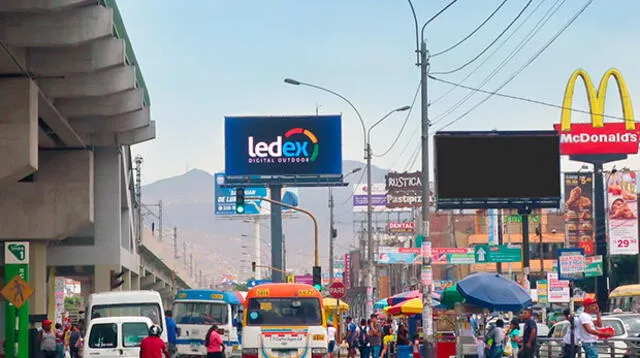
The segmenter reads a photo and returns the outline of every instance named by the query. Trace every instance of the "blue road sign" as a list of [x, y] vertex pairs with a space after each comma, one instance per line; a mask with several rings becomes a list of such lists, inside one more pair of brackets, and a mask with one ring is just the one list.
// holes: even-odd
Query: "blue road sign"
[[[235, 188], [222, 188], [221, 186], [224, 182], [224, 173], [216, 173], [214, 177], [215, 215], [219, 215], [223, 216], [230, 215], [238, 215], [235, 210]], [[262, 200], [247, 199], [245, 202], [245, 212], [241, 215], [256, 215], [265, 214], [262, 209]], [[268, 197], [268, 189], [264, 187], [257, 187], [253, 188], [245, 188], [245, 197]]]
[[263, 284], [272, 283], [272, 280], [254, 280], [252, 279], [247, 281], [247, 286], [250, 288]]

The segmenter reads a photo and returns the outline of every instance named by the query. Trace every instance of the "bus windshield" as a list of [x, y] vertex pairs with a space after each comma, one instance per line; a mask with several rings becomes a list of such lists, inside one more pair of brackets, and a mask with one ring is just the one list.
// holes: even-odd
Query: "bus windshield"
[[320, 302], [318, 298], [298, 298], [294, 297], [284, 298], [276, 298], [266, 297], [264, 298], [251, 298], [248, 303], [247, 320], [247, 325], [252, 326], [293, 325], [314, 326], [322, 325], [322, 315]]
[[218, 302], [176, 302], [173, 307], [173, 315], [177, 324], [211, 325], [215, 324], [220, 325], [225, 325], [228, 323], [229, 311], [229, 304]]
[[119, 304], [97, 305], [91, 307], [91, 319], [99, 318], [131, 316], [138, 317], [140, 316], [149, 318], [153, 323], [159, 325], [164, 328], [164, 322], [162, 322], [161, 307], [156, 303], [133, 303], [129, 304]]

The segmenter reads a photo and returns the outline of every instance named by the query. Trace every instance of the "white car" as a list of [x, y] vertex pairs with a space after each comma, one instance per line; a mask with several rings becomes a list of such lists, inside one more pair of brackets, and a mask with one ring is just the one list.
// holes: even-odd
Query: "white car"
[[[569, 321], [564, 320], [553, 325], [549, 332], [548, 336], [551, 340], [546, 340], [542, 342], [539, 351], [539, 357], [560, 357], [562, 354], [562, 340], [569, 326]], [[606, 341], [602, 340], [598, 342], [598, 356], [602, 358], [608, 358], [612, 357], [612, 348], [614, 349], [616, 357], [619, 357], [627, 351], [627, 343], [620, 341]], [[628, 333], [624, 323], [621, 319], [610, 316], [602, 317], [602, 323], [604, 327], [610, 327], [614, 329], [615, 334], [613, 338], [628, 338]]]

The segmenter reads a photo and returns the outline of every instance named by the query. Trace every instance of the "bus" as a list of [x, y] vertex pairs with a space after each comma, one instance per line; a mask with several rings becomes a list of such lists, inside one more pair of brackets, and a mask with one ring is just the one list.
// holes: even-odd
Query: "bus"
[[634, 284], [632, 285], [627, 285], [619, 286], [612, 291], [609, 295], [609, 299], [610, 305], [609, 310], [612, 311], [619, 308], [624, 312], [640, 313], [640, 284]]
[[89, 295], [86, 312], [86, 326], [88, 327], [91, 320], [95, 318], [118, 317], [148, 317], [153, 323], [162, 327], [162, 333], [161, 338], [166, 342], [168, 342], [165, 323], [165, 313], [163, 309], [163, 304], [161, 296], [157, 291], [145, 290], [138, 291], [120, 291], [97, 293]]
[[285, 356], [295, 358], [322, 358], [326, 356], [328, 343], [326, 318], [320, 292], [312, 286], [304, 284], [278, 283], [270, 283], [257, 286], [249, 290], [245, 302], [242, 354], [243, 358], [268, 358]]
[[177, 352], [179, 357], [198, 357], [207, 355], [207, 350], [204, 345], [205, 335], [213, 324], [224, 330], [223, 338], [225, 346], [225, 355], [228, 357], [241, 355], [241, 322], [243, 307], [243, 297], [236, 291], [224, 291], [209, 289], [186, 289], [177, 292], [173, 306], [173, 316], [178, 328], [177, 345]]

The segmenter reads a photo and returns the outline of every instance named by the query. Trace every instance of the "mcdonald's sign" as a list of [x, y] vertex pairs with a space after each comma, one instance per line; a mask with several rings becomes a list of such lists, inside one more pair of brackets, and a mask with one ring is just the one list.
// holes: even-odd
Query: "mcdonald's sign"
[[[570, 78], [565, 91], [560, 123], [553, 126], [560, 134], [561, 145], [560, 149], [562, 155], [591, 155], [614, 154], [637, 154], [640, 137], [640, 123], [635, 122], [631, 100], [625, 80], [617, 69], [611, 67], [603, 76], [597, 89], [588, 73], [582, 69], [576, 70]], [[575, 86], [580, 77], [585, 85], [591, 119], [591, 123], [571, 123], [572, 108]], [[609, 81], [612, 76], [616, 81], [622, 106], [623, 120], [609, 122], [605, 123], [604, 118], [605, 100]]]

